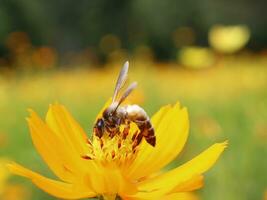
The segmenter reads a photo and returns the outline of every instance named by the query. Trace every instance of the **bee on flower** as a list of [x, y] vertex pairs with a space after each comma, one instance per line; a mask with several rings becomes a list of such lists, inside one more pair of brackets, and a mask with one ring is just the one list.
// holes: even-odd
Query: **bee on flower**
[[148, 200], [189, 199], [190, 192], [203, 187], [203, 174], [212, 167], [227, 145], [226, 142], [214, 144], [195, 158], [178, 167], [166, 172], [159, 171], [178, 156], [183, 148], [188, 137], [189, 125], [188, 114], [186, 108], [182, 108], [179, 103], [162, 107], [159, 111], [150, 118], [142, 107], [135, 105], [122, 105], [122, 103], [136, 86], [136, 83], [131, 84], [118, 99], [118, 95], [126, 80], [128, 69], [128, 62], [126, 62], [118, 78], [114, 93], [113, 99], [108, 101], [97, 117], [93, 129], [92, 138], [88, 138], [87, 135], [63, 105], [56, 104], [50, 106], [44, 122], [34, 111], [30, 110], [30, 117], [27, 119], [34, 145], [46, 163], [58, 178], [58, 180], [49, 179], [14, 162], [8, 165], [9, 169], [14, 173], [29, 179], [42, 190], [58, 198], [69, 199], [78, 199], [96, 197], [107, 200], [121, 199], [126, 200]]

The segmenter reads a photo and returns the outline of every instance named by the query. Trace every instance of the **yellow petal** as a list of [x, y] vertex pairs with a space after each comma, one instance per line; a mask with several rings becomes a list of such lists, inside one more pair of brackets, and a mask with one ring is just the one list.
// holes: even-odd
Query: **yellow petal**
[[180, 153], [183, 148], [188, 136], [189, 127], [189, 123], [188, 114], [186, 108], [180, 108], [180, 104], [178, 102], [174, 107], [166, 106], [162, 108], [153, 116], [151, 120], [155, 130], [156, 138], [156, 145], [154, 148], [149, 145], [143, 141], [140, 147], [140, 150], [136, 159], [133, 163], [128, 170], [129, 176], [135, 179], [157, 172], [160, 169], [165, 166], [171, 161]]
[[100, 194], [112, 194], [116, 193], [121, 195], [126, 194], [133, 194], [137, 192], [137, 190], [136, 186], [132, 181], [125, 178], [118, 167], [116, 165], [112, 165], [112, 163], [104, 165], [99, 165], [97, 169], [96, 169], [94, 173], [94, 177], [86, 177], [86, 179], [94, 190], [95, 191]]
[[87, 154], [91, 147], [87, 142], [87, 138], [86, 134], [83, 130], [67, 110], [64, 106], [58, 104], [54, 105], [51, 105], [47, 113], [46, 118], [46, 122], [50, 128], [64, 143], [65, 151], [69, 152], [72, 157], [70, 161], [75, 167], [77, 172], [83, 173], [88, 173], [93, 176], [93, 170], [95, 169], [95, 165], [93, 161], [87, 161], [81, 158], [82, 156]]
[[36, 148], [44, 160], [52, 171], [61, 179], [67, 182], [70, 182], [88, 171], [92, 171], [90, 166], [91, 161], [85, 161], [80, 157], [81, 155], [69, 148], [70, 145], [66, 143], [63, 136], [57, 134], [50, 129], [38, 116], [35, 112], [31, 111], [31, 115], [28, 121], [33, 142]]
[[163, 198], [161, 199], [164, 200], [199, 200], [199, 198], [195, 195], [191, 193], [172, 193], [174, 194], [170, 194], [166, 196]]
[[14, 164], [9, 164], [8, 167], [11, 171], [12, 172], [18, 175], [31, 179], [32, 182], [41, 189], [46, 192], [58, 198], [71, 199], [88, 198], [96, 196], [96, 194], [91, 190], [83, 185], [75, 185], [62, 182], [50, 179], [40, 175], [40, 174], [36, 173], [21, 166], [17, 164], [13, 163]]
[[150, 179], [144, 181], [139, 183], [138, 190], [141, 191], [134, 195], [135, 197], [147, 199], [154, 199], [170, 192], [183, 183], [185, 183], [194, 177], [198, 174], [202, 174], [212, 167], [215, 163], [227, 145], [227, 141], [222, 143], [216, 143], [196, 157], [190, 161], [176, 168], [165, 173]]
[[37, 115], [37, 114], [30, 110], [31, 114], [30, 118], [28, 118], [28, 122], [32, 139], [33, 142], [35, 147], [44, 160], [52, 171], [60, 178], [65, 181], [70, 181], [74, 178], [73, 177], [72, 173], [73, 169], [72, 163], [69, 162], [69, 156], [67, 156], [67, 152], [63, 152], [65, 148], [62, 141], [49, 129]]
[[155, 197], [151, 198], [147, 197], [146, 198], [134, 197], [122, 197], [123, 200], [153, 200], [151, 199], [156, 200], [199, 200], [199, 199], [195, 194], [187, 192], [184, 192], [180, 193], [174, 193], [166, 195], [162, 197]]
[[57, 134], [61, 136], [65, 139], [65, 141], [72, 150], [79, 155], [85, 155], [88, 151], [87, 137], [86, 134], [76, 121], [74, 119], [64, 106], [57, 104], [53, 105], [50, 105], [46, 118], [46, 121], [49, 127]]
[[188, 192], [196, 190], [201, 188], [202, 186], [203, 188], [204, 183], [204, 179], [203, 175], [197, 175], [188, 180], [176, 186], [170, 193], [184, 192]]

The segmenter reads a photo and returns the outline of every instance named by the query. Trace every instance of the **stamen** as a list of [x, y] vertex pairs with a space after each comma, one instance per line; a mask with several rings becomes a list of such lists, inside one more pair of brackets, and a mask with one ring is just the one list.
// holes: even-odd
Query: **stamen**
[[127, 137], [129, 133], [129, 127], [125, 127], [127, 128], [124, 128], [122, 136], [122, 138], [124, 141]]
[[112, 156], [112, 160], [115, 156], [115, 151], [113, 150], [111, 154]]
[[100, 143], [100, 147], [103, 148], [104, 144], [103, 140], [101, 138], [99, 139]]
[[134, 138], [132, 147], [133, 151], [140, 143], [142, 141], [143, 135], [140, 133], [137, 135], [137, 132], [136, 134], [137, 136]]
[[129, 124], [124, 124], [120, 127], [112, 130], [115, 132], [105, 132], [102, 137], [98, 137], [96, 133], [94, 133], [92, 139], [87, 141], [87, 142], [90, 147], [90, 151], [86, 154], [81, 156], [83, 159], [90, 160], [96, 160], [100, 161], [104, 163], [109, 162], [114, 162], [120, 165], [126, 161], [127, 163], [132, 162], [135, 158], [138, 152], [138, 147], [143, 139], [143, 135], [138, 128], [136, 124], [133, 123]]
[[92, 145], [91, 140], [89, 138], [86, 140], [87, 144]]
[[121, 146], [122, 142], [121, 137], [118, 142], [118, 149], [122, 147]]
[[136, 131], [132, 137], [132, 141], [135, 141], [136, 137], [137, 137], [138, 131]]

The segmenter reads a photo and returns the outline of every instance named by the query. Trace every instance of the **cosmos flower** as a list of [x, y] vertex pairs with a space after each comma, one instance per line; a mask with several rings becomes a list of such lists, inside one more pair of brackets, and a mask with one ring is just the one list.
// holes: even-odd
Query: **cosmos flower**
[[30, 111], [30, 116], [28, 122], [33, 142], [40, 155], [59, 180], [55, 180], [45, 177], [18, 164], [12, 163], [8, 165], [9, 169], [16, 174], [28, 178], [38, 187], [44, 191], [58, 198], [69, 199], [77, 199], [95, 197], [102, 199], [111, 200], [119, 199], [128, 200], [153, 200], [157, 199], [164, 200], [187, 199], [187, 193], [203, 187], [203, 173], [212, 167], [227, 145], [226, 142], [214, 144], [206, 150], [191, 160], [180, 166], [166, 172], [160, 170], [177, 157], [183, 148], [188, 137], [189, 125], [188, 114], [186, 108], [182, 108], [178, 102], [174, 106], [168, 105], [161, 108], [151, 119], [156, 135], [156, 144], [154, 148], [143, 139], [140, 144], [136, 145], [134, 136], [136, 133], [137, 127], [133, 122], [130, 127], [125, 134], [125, 129], [121, 128], [121, 133], [116, 135], [112, 138], [105, 135], [99, 139], [94, 132], [92, 138], [89, 139], [84, 131], [74, 119], [64, 106], [57, 104], [51, 105], [46, 116], [45, 122], [41, 120], [34, 111]]

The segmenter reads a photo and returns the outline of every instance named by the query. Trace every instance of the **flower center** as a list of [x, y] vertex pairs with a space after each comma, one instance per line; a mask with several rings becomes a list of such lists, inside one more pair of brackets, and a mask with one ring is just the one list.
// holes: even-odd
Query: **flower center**
[[118, 133], [112, 135], [109, 133], [105, 133], [100, 139], [94, 132], [93, 135], [92, 140], [88, 140], [88, 144], [90, 148], [90, 152], [82, 157], [85, 159], [97, 160], [107, 162], [114, 161], [118, 163], [124, 162], [127, 160], [133, 160], [138, 152], [138, 147], [141, 142], [143, 138], [142, 134], [140, 134], [140, 131], [135, 123], [131, 123], [130, 126], [121, 125]]

